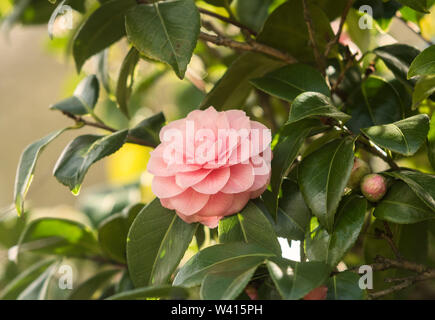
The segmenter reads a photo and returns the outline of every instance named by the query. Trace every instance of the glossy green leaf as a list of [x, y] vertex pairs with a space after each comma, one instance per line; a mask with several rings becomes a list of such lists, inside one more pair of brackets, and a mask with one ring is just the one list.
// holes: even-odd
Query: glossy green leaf
[[415, 154], [424, 143], [429, 130], [429, 117], [425, 113], [411, 117], [389, 124], [370, 127], [365, 129], [361, 129], [362, 132], [375, 143], [392, 151], [408, 156]]
[[404, 118], [404, 112], [402, 103], [398, 94], [392, 85], [381, 78], [371, 76], [362, 83], [360, 88], [350, 95], [346, 104], [346, 112], [350, 114], [353, 117], [347, 122], [347, 126], [354, 132], [357, 133], [362, 128], [366, 128], [375, 125], [379, 125], [391, 123]]
[[150, 285], [155, 285], [166, 284], [172, 274], [182, 258], [192, 239], [197, 227], [197, 224], [188, 224], [183, 221], [172, 211], [161, 206], [159, 199], [155, 199], [140, 212], [134, 221], [128, 234], [127, 247], [127, 259], [130, 276], [136, 287], [140, 287]]
[[225, 7], [228, 3], [228, 5], [231, 4], [232, 0], [203, 0], [206, 2], [215, 6], [221, 7]]
[[150, 145], [157, 146], [160, 142], [159, 133], [161, 129], [165, 124], [165, 115], [161, 112], [150, 117], [145, 119], [135, 126], [134, 128], [130, 129], [129, 134], [133, 137], [138, 138], [146, 142]]
[[232, 243], [221, 244], [208, 247], [200, 251], [187, 262], [180, 270], [177, 274], [172, 285], [176, 286], [181, 285], [188, 287], [200, 285], [206, 274], [211, 270], [218, 270], [219, 266], [221, 265], [223, 269], [229, 263], [236, 265], [242, 260], [247, 259], [251, 259], [259, 261], [263, 261], [269, 257], [275, 256], [275, 254], [263, 248], [253, 244], [248, 244], [241, 242], [230, 242]]
[[53, 280], [53, 277], [56, 272], [58, 263], [55, 263], [50, 266], [37, 278], [25, 289], [23, 290], [17, 298], [17, 300], [46, 300], [48, 295], [49, 282]]
[[219, 239], [221, 243], [236, 241], [243, 241], [247, 243], [252, 243], [269, 250], [281, 256], [281, 249], [275, 233], [271, 224], [262, 211], [251, 201], [250, 201], [242, 211], [236, 215], [224, 219], [219, 222]]
[[100, 253], [98, 243], [93, 232], [89, 227], [77, 222], [65, 219], [51, 218], [41, 218], [33, 221], [28, 225], [22, 234], [18, 246], [19, 253], [25, 249], [37, 252], [67, 256], [81, 257], [94, 255]]
[[91, 14], [80, 27], [73, 40], [73, 46], [72, 50], [77, 69], [78, 73], [87, 59], [103, 50], [119, 40], [125, 35], [125, 14], [128, 9], [136, 5], [136, 0], [112, 0], [104, 3]]
[[308, 135], [319, 123], [313, 119], [305, 119], [302, 121], [290, 124], [286, 126], [285, 131], [287, 136], [273, 149], [272, 169], [271, 180], [271, 186], [273, 195], [271, 211], [272, 216], [276, 218], [276, 213], [278, 206], [278, 198], [283, 178], [293, 162], [296, 158], [301, 147], [305, 139]]
[[328, 287], [327, 300], [363, 300], [365, 297], [365, 291], [360, 289], [359, 285], [359, 281], [361, 276], [354, 272], [348, 271], [344, 271], [332, 276], [328, 281]]
[[427, 138], [427, 152], [429, 160], [430, 163], [433, 169], [435, 169], [435, 113], [433, 113], [430, 124], [430, 129]]
[[398, 0], [398, 2], [415, 10], [424, 13], [429, 13], [428, 7], [427, 0]]
[[129, 118], [128, 104], [130, 97], [134, 80], [134, 72], [139, 61], [140, 57], [139, 53], [136, 48], [132, 47], [122, 62], [121, 69], [119, 73], [117, 85], [116, 90], [116, 99], [119, 105], [120, 110]]
[[126, 261], [126, 253], [127, 235], [130, 227], [139, 212], [143, 209], [144, 205], [142, 204], [137, 204], [118, 214], [112, 215], [100, 223], [98, 230], [98, 239], [102, 249], [106, 253], [113, 259], [125, 263]]
[[303, 262], [301, 263], [288, 260], [281, 258], [276, 258], [267, 260], [267, 266], [270, 274], [275, 285], [283, 299], [288, 300], [297, 300], [302, 298], [312, 290], [324, 284], [328, 278], [330, 271], [330, 267], [321, 262]]
[[122, 130], [106, 136], [92, 135], [83, 135], [76, 138], [66, 147], [57, 162], [54, 169], [54, 175], [58, 181], [68, 187], [74, 194], [78, 194], [85, 176], [91, 165], [105, 157], [110, 155], [117, 151], [125, 142], [129, 130]]
[[107, 270], [99, 272], [82, 283], [74, 289], [71, 293], [68, 298], [70, 300], [88, 300], [92, 299], [96, 292], [109, 282], [120, 270]]
[[421, 76], [427, 75], [431, 75], [435, 74], [435, 45], [431, 45], [419, 54], [412, 63], [409, 70], [408, 74], [408, 78], [410, 78], [418, 75]]
[[63, 129], [54, 132], [35, 142], [26, 147], [22, 154], [20, 158], [16, 175], [14, 190], [14, 199], [15, 205], [18, 215], [22, 214], [24, 210], [24, 199], [32, 181], [36, 163], [41, 153], [47, 145], [51, 142], [67, 129]]
[[431, 75], [433, 76], [427, 76], [420, 79], [418, 81], [415, 86], [414, 91], [412, 97], [412, 108], [415, 109], [426, 99], [432, 95], [435, 94], [435, 75]]
[[314, 215], [318, 218], [320, 223], [331, 233], [334, 223], [334, 217], [345, 188], [350, 176], [354, 160], [354, 155], [353, 151], [354, 143], [351, 139], [343, 139], [341, 140], [335, 140], [327, 144], [318, 150], [312, 153], [301, 162], [298, 172], [299, 186], [306, 202]]
[[90, 75], [81, 81], [75, 90], [73, 96], [63, 100], [51, 106], [50, 109], [54, 110], [58, 110], [63, 112], [67, 112], [76, 115], [81, 115], [92, 114], [98, 99], [99, 95], [99, 83], [97, 77], [94, 75]]
[[16, 299], [25, 288], [26, 288], [36, 279], [56, 260], [50, 259], [48, 260], [43, 260], [38, 262], [26, 269], [10, 282], [9, 282], [7, 286], [3, 288], [0, 297], [1, 300], [12, 300]]
[[288, 179], [284, 179], [282, 186], [282, 196], [279, 200], [279, 204], [275, 228], [278, 236], [293, 240], [304, 240], [305, 234], [309, 225], [311, 213], [303, 198], [302, 194], [300, 191], [297, 183]]
[[277, 97], [291, 102], [300, 94], [307, 91], [320, 93], [326, 96], [330, 96], [329, 88], [319, 71], [310, 66], [302, 64], [292, 64], [273, 71], [260, 78], [254, 79], [250, 82], [257, 88], [267, 93]]
[[259, 264], [265, 261], [257, 257], [248, 257], [244, 259], [240, 259], [235, 265], [232, 261], [218, 265], [217, 268], [211, 268], [210, 270], [204, 278], [201, 285], [200, 294], [202, 300], [232, 300], [238, 297], [252, 278]]
[[320, 93], [312, 92], [306, 92], [297, 96], [293, 103], [292, 102], [289, 118], [287, 123], [293, 123], [300, 120], [310, 117], [328, 117], [336, 119], [345, 122], [350, 119], [350, 116], [338, 110], [332, 103], [330, 99], [326, 96]]
[[416, 194], [425, 204], [435, 212], [435, 176], [415, 171], [401, 170], [402, 171], [390, 172], [386, 172], [386, 174], [397, 179], [404, 181]]
[[237, 0], [236, 5], [236, 9], [237, 15], [241, 23], [249, 27], [255, 31], [260, 31], [263, 25], [267, 18], [268, 14], [269, 7], [274, 0]]
[[388, 68], [393, 72], [396, 77], [402, 81], [407, 82], [407, 75], [411, 64], [413, 60], [417, 57], [420, 52], [419, 50], [411, 46], [404, 44], [394, 44], [376, 48], [374, 51], [375, 54], [382, 59]]
[[217, 82], [213, 88], [207, 95], [201, 105], [203, 107], [213, 106], [218, 109], [226, 109], [239, 107], [244, 104], [245, 101], [252, 89], [252, 86], [249, 81], [256, 78], [261, 77], [268, 72], [269, 72], [284, 65], [284, 63], [280, 61], [272, 59], [267, 56], [256, 53], [248, 52], [240, 55], [230, 66], [222, 78]]
[[390, 188], [387, 194], [377, 206], [373, 215], [379, 219], [399, 224], [410, 224], [435, 218], [435, 211], [430, 209], [404, 182], [396, 181]]
[[333, 232], [329, 234], [321, 228], [307, 235], [306, 246], [307, 255], [310, 261], [322, 261], [334, 268], [339, 263], [346, 253], [355, 243], [362, 229], [367, 209], [367, 201], [361, 197], [350, 197], [344, 199], [338, 210], [336, 221]]
[[189, 296], [189, 292], [185, 288], [172, 286], [168, 285], [164, 285], [158, 286], [145, 287], [132, 290], [121, 293], [108, 297], [107, 300], [144, 300], [154, 298], [177, 300], [187, 299]]
[[[307, 26], [304, 17], [302, 1], [287, 1], [272, 12], [266, 21], [262, 30], [258, 36], [257, 41], [268, 45], [280, 50], [287, 52], [296, 58], [301, 62], [314, 62], [314, 57], [312, 48], [309, 44], [309, 36]], [[317, 6], [313, 4], [309, 4], [309, 9], [312, 20], [315, 37], [316, 42], [319, 48], [320, 52], [324, 52], [328, 39], [333, 39], [334, 36], [328, 18], [322, 10]]]
[[126, 29], [128, 38], [139, 51], [142, 54], [149, 58], [158, 60], [167, 63], [172, 67], [179, 78], [183, 79], [197, 41], [200, 29], [200, 22], [199, 13], [193, 0], [177, 0], [168, 2], [155, 2], [151, 4], [142, 4], [133, 8], [127, 13], [126, 20]]

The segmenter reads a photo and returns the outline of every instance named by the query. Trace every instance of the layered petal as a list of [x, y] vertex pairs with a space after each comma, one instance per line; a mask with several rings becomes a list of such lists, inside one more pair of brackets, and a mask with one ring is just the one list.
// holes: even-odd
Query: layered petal
[[198, 192], [206, 194], [216, 194], [226, 185], [230, 178], [230, 167], [224, 167], [217, 169], [213, 170], [209, 175], [200, 182], [192, 187], [192, 188]]
[[184, 192], [185, 188], [182, 188], [177, 185], [175, 181], [175, 177], [174, 176], [166, 177], [155, 176], [153, 179], [152, 184], [152, 191], [157, 197], [161, 199], [164, 198], [170, 198], [179, 195]]
[[253, 167], [249, 164], [238, 164], [230, 167], [230, 177], [227, 183], [221, 191], [225, 193], [238, 193], [246, 191], [253, 185], [254, 181], [254, 172]]
[[197, 192], [191, 188], [189, 188], [182, 193], [174, 197], [170, 198], [170, 205], [177, 211], [183, 214], [188, 216], [196, 214], [199, 211], [205, 206], [209, 199], [209, 195], [204, 194]]

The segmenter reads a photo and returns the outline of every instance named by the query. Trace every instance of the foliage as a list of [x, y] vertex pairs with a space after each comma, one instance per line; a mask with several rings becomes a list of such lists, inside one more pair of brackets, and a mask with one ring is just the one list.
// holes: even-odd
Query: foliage
[[[384, 297], [376, 290], [385, 287], [382, 277], [375, 277], [375, 291], [366, 292], [358, 287], [359, 276], [351, 269], [363, 264], [384, 263], [389, 259], [388, 269], [403, 277], [406, 269], [417, 281], [425, 280], [423, 273], [404, 264], [402, 258], [429, 267], [435, 262], [429, 251], [434, 248], [435, 212], [435, 47], [432, 43], [423, 50], [404, 44], [375, 45], [379, 30], [364, 32], [356, 27], [359, 5], [373, 5], [376, 28], [387, 31], [391, 21], [401, 9], [402, 17], [416, 23], [429, 12], [431, 1], [409, 0], [370, 1], [302, 0], [266, 0], [205, 1], [183, 0], [154, 1], [116, 0], [69, 0], [63, 1], [31, 0], [13, 2], [13, 9], [3, 20], [4, 25], [48, 23], [63, 5], [70, 5], [81, 21], [64, 37], [79, 73], [85, 76], [72, 95], [52, 105], [50, 109], [61, 113], [73, 120], [75, 125], [55, 131], [29, 145], [22, 154], [17, 171], [14, 202], [24, 226], [18, 223], [9, 228], [6, 220], [0, 220], [0, 237], [4, 229], [14, 237], [12, 243], [0, 239], [5, 247], [16, 245], [16, 261], [10, 269], [15, 278], [0, 284], [2, 299], [92, 298], [107, 299], [244, 299], [246, 287], [254, 289], [259, 298], [300, 299], [319, 286], [328, 286], [328, 299], [357, 299]], [[272, 175], [268, 189], [237, 214], [221, 220], [217, 229], [211, 230], [199, 224], [187, 224], [171, 210], [162, 207], [159, 200], [146, 197], [132, 201], [132, 194], [141, 188], [137, 181], [126, 186], [110, 186], [81, 198], [81, 218], [32, 217], [32, 210], [24, 206], [38, 158], [45, 148], [66, 129], [76, 131], [86, 126], [97, 128], [98, 134], [77, 135], [64, 149], [52, 171], [55, 178], [77, 195], [92, 165], [104, 158], [122, 153], [127, 143], [154, 148], [160, 143], [159, 132], [167, 121], [185, 116], [189, 111], [211, 105], [220, 111], [238, 107], [273, 130]], [[378, 203], [369, 203], [358, 187], [348, 188], [356, 156], [374, 165], [388, 181], [388, 193]], [[88, 261], [96, 266], [90, 276], [65, 297], [52, 285], [62, 259], [79, 259]], [[163, 107], [143, 108], [157, 93], [151, 89], [162, 78], [182, 93], [175, 94], [175, 111], [168, 113]], [[283, 258], [278, 239], [301, 241], [299, 261]], [[335, 35], [330, 24], [335, 19], [342, 24]], [[119, 67], [114, 81], [109, 71], [114, 65]], [[116, 59], [108, 59], [108, 51], [117, 49]], [[386, 297], [398, 297], [394, 285]], [[351, 40], [347, 43], [340, 40], [345, 33]], [[144, 184], [141, 191], [149, 193], [149, 185]], [[102, 206], [107, 198], [112, 206]], [[350, 270], [343, 273], [343, 263]], [[170, 89], [163, 98], [173, 95]], [[357, 48], [349, 49], [350, 41]]]

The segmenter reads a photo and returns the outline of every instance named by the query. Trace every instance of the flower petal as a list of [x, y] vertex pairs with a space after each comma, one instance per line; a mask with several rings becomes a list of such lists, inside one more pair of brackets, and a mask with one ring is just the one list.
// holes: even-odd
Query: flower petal
[[166, 177], [155, 176], [152, 181], [152, 192], [159, 198], [170, 198], [182, 194], [185, 189], [186, 188], [181, 188], [176, 184], [174, 176]]
[[225, 193], [238, 193], [246, 191], [253, 185], [254, 181], [254, 170], [250, 164], [237, 164], [230, 167], [230, 177], [227, 183], [221, 191]]
[[210, 217], [211, 216], [220, 216], [224, 215], [231, 206], [233, 201], [233, 195], [231, 194], [227, 194], [220, 192], [218, 193], [210, 196], [210, 197], [207, 203], [198, 213], [198, 215]]
[[238, 194], [234, 194], [233, 201], [230, 208], [228, 210], [225, 214], [225, 216], [228, 216], [233, 214], [238, 213], [244, 208], [250, 199], [250, 192], [243, 192]]
[[185, 215], [192, 215], [196, 213], [202, 209], [206, 204], [209, 198], [209, 195], [204, 194], [197, 192], [191, 188], [189, 188], [182, 193], [170, 199], [171, 202], [171, 206], [181, 213]]
[[187, 188], [192, 186], [198, 183], [208, 176], [207, 175], [211, 172], [211, 170], [203, 169], [199, 169], [199, 170], [188, 172], [181, 172], [177, 173], [175, 177], [176, 181], [176, 184], [182, 188]]
[[219, 192], [227, 183], [230, 177], [230, 167], [224, 167], [217, 169], [213, 170], [207, 177], [197, 184], [193, 186], [193, 189], [201, 193], [208, 194], [215, 194]]

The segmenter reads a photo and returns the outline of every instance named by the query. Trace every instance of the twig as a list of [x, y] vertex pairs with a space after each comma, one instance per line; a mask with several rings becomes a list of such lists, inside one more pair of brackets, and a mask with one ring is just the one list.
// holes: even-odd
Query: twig
[[199, 12], [206, 15], [214, 17], [220, 20], [228, 23], [238, 27], [239, 28], [247, 31], [251, 34], [255, 36], [258, 34], [253, 30], [247, 26], [246, 26], [235, 20], [221, 15], [216, 13], [202, 8], [198, 8]]
[[320, 53], [315, 37], [313, 25], [313, 22], [307, 5], [306, 0], [303, 0], [302, 3], [303, 3], [304, 17], [308, 30], [309, 37], [310, 39], [310, 43], [313, 49], [314, 55], [318, 66], [323, 75], [324, 73], [325, 75], [325, 66], [324, 62], [323, 57]]
[[[90, 121], [83, 118], [79, 116], [77, 116], [68, 112], [63, 111], [63, 114], [72, 119], [77, 123], [81, 123], [88, 126], [102, 129], [111, 132], [115, 132], [119, 130], [117, 130], [108, 126], [104, 124]], [[156, 146], [136, 137], [129, 135], [127, 135], [127, 142], [129, 142], [140, 145], [155, 148]]]
[[327, 44], [324, 55], [327, 58], [333, 46], [338, 43], [342, 33], [345, 21], [354, 1], [355, 0], [348, 0], [341, 17], [339, 27], [334, 39]]
[[262, 53], [276, 58], [290, 64], [296, 63], [297, 61], [295, 58], [288, 54], [276, 49], [260, 43], [253, 41], [249, 43], [240, 42], [224, 37], [220, 36], [216, 36], [201, 32], [199, 36], [201, 40], [213, 43], [217, 45], [228, 47], [236, 50], [245, 51], [250, 51]]
[[385, 240], [386, 240], [392, 250], [394, 254], [398, 260], [403, 260], [403, 256], [402, 256], [393, 239], [393, 235], [389, 225], [388, 222], [384, 221], [383, 224], [384, 224], [385, 232], [381, 230], [377, 229], [378, 235]]
[[363, 136], [359, 136], [357, 140], [365, 150], [369, 152], [378, 157], [384, 161], [389, 164], [392, 169], [397, 170], [399, 169], [399, 166], [395, 163], [396, 162], [392, 159], [385, 153], [371, 145], [369, 141], [365, 138]]

